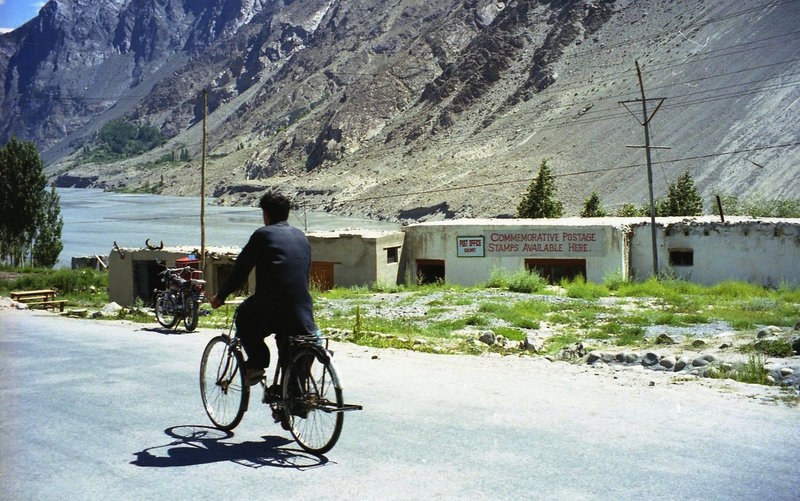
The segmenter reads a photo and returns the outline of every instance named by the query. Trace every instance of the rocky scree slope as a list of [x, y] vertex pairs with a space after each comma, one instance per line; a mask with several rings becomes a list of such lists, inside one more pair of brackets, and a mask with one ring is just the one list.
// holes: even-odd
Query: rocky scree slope
[[[652, 143], [672, 148], [654, 152], [656, 196], [665, 196], [667, 184], [688, 168], [706, 201], [713, 195], [800, 197], [798, 178], [800, 115], [792, 112], [800, 96], [796, 77], [800, 55], [800, 3], [793, 1], [709, 1], [551, 0], [417, 2], [410, 0], [349, 1], [337, 0], [174, 2], [115, 0], [95, 9], [88, 1], [50, 1], [36, 20], [0, 38], [0, 81], [3, 86], [1, 137], [33, 138], [43, 148], [50, 175], [61, 185], [116, 187], [162, 184], [165, 193], [198, 194], [203, 89], [208, 89], [208, 183], [219, 203], [248, 204], [265, 188], [275, 187], [305, 200], [312, 209], [390, 219], [428, 219], [511, 214], [542, 159], [548, 158], [568, 211], [575, 214], [591, 191], [599, 192], [606, 207], [645, 202], [647, 183], [643, 150], [625, 147], [644, 143], [636, 102], [629, 113], [619, 102], [641, 97], [634, 62], [639, 61], [648, 98], [666, 97], [651, 121]], [[116, 117], [154, 124], [171, 139], [167, 145], [140, 158], [102, 165], [85, 165], [73, 151], [90, 142], [101, 124]], [[195, 161], [180, 166], [154, 163], [165, 153], [187, 147]]]

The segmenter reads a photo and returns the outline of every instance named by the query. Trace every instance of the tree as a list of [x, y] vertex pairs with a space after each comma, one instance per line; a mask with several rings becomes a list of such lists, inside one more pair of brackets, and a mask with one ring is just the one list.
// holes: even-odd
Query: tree
[[518, 217], [527, 218], [560, 218], [563, 214], [563, 203], [555, 197], [557, 189], [554, 178], [547, 164], [547, 159], [542, 159], [539, 172], [536, 178], [531, 181], [526, 194], [520, 202], [517, 208], [517, 213]]
[[60, 200], [58, 195], [52, 186], [50, 191], [44, 193], [43, 204], [39, 215], [38, 228], [34, 241], [32, 252], [32, 259], [35, 266], [48, 268], [52, 268], [56, 263], [59, 255], [64, 247], [61, 238], [63, 226], [63, 220], [60, 215]]
[[593, 191], [590, 197], [585, 199], [583, 208], [580, 214], [581, 217], [605, 217], [607, 214], [606, 210], [603, 208], [600, 202], [600, 198], [597, 192]]
[[51, 266], [55, 263], [55, 259], [46, 258], [55, 248], [55, 240], [60, 245], [62, 223], [59, 215], [58, 198], [54, 192], [48, 193], [46, 189], [46, 179], [43, 173], [43, 163], [33, 142], [20, 142], [13, 136], [10, 141], [0, 148], [0, 259], [14, 266], [22, 264], [35, 242], [41, 240], [39, 251], [46, 262]]
[[[679, 176], [675, 182], [669, 184], [667, 200], [663, 207], [663, 215], [668, 216], [695, 216], [702, 215], [703, 211], [703, 204], [701, 199], [697, 192], [692, 178], [688, 170]], [[662, 211], [658, 211], [659, 215]]]
[[644, 215], [641, 210], [631, 203], [624, 203], [616, 212], [616, 216], [621, 217], [640, 217]]

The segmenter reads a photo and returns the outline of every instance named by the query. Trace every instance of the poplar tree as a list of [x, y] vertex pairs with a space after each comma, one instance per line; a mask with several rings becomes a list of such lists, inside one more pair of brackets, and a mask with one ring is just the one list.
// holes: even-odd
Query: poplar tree
[[599, 196], [597, 192], [593, 191], [590, 197], [585, 199], [583, 208], [580, 214], [581, 217], [605, 217], [607, 214], [606, 210], [602, 207]]
[[702, 200], [697, 191], [692, 178], [687, 170], [676, 179], [675, 183], [670, 183], [668, 189], [668, 196], [666, 202], [659, 212], [666, 216], [698, 216], [703, 214], [703, 205]]
[[541, 161], [539, 172], [536, 178], [532, 180], [525, 195], [519, 203], [517, 210], [518, 217], [525, 218], [558, 218], [562, 216], [564, 211], [562, 202], [556, 198], [556, 194], [557, 188], [555, 183], [555, 179], [547, 165], [547, 158]]
[[46, 179], [43, 173], [43, 163], [33, 142], [20, 142], [13, 136], [10, 141], [0, 148], [0, 260], [9, 262], [13, 267], [23, 264], [30, 251], [38, 244], [39, 266], [53, 267], [60, 252], [62, 224], [58, 196], [55, 192], [46, 190]]

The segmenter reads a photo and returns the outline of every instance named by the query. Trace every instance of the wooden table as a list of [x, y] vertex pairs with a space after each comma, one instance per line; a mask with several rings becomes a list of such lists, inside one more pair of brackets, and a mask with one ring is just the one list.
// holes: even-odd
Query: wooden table
[[47, 308], [57, 308], [63, 312], [66, 300], [56, 300], [56, 290], [52, 289], [46, 289], [42, 290], [20, 291], [11, 291], [10, 294], [11, 299], [27, 305], [30, 307], [34, 307], [41, 306]]

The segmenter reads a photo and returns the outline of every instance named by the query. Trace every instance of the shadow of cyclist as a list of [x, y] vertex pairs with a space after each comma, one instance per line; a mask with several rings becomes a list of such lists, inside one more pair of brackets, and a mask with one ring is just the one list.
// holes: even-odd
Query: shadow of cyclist
[[305, 469], [323, 466], [328, 463], [328, 459], [323, 456], [314, 455], [298, 449], [284, 448], [293, 441], [282, 437], [272, 436], [264, 436], [264, 442], [252, 442], [232, 443], [223, 441], [233, 437], [232, 433], [205, 426], [183, 425], [164, 429], [165, 434], [176, 439], [168, 443], [148, 448], [134, 454], [137, 458], [130, 463], [142, 467], [172, 467], [197, 465], [225, 461], [233, 462], [250, 468], [271, 467]]

